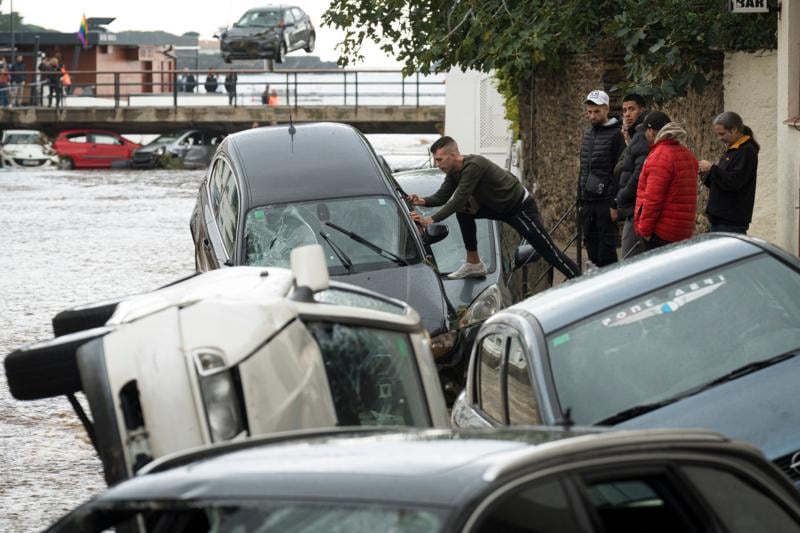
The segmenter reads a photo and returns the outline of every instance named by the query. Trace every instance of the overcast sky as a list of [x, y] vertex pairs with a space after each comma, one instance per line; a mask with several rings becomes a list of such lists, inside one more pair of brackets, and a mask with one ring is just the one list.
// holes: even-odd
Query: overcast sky
[[[26, 23], [34, 24], [63, 32], [77, 32], [83, 13], [88, 17], [116, 17], [115, 21], [106, 27], [111, 31], [140, 30], [160, 30], [179, 35], [189, 31], [197, 31], [203, 39], [211, 39], [217, 29], [235, 22], [248, 9], [269, 4], [269, 0], [232, 0], [217, 2], [210, 0], [48, 0], [13, 0], [14, 11], [19, 12]], [[335, 48], [341, 38], [342, 33], [320, 26], [320, 19], [330, 0], [298, 0], [292, 5], [298, 5], [308, 13], [317, 28], [317, 42], [314, 54], [325, 60], [334, 60], [339, 58]], [[375, 46], [371, 45], [364, 50], [365, 60], [362, 67], [400, 67], [395, 60], [387, 57]], [[6, 15], [11, 11], [12, 0], [0, 0], [0, 11]]]

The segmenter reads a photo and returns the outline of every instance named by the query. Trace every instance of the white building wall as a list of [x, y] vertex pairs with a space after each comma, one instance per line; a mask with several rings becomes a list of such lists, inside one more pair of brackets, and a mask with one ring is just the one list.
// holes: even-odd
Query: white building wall
[[[773, 242], [776, 242], [778, 223], [776, 214], [780, 195], [778, 185], [777, 162], [777, 131], [775, 127], [775, 115], [777, 107], [777, 93], [774, 89], [777, 85], [777, 53], [771, 52], [756, 54], [739, 52], [725, 55], [724, 68], [724, 111], [733, 111], [741, 115], [745, 124], [751, 127], [760, 146], [756, 196], [752, 222], [748, 234]], [[712, 116], [709, 121], [709, 129], [711, 125]]]
[[776, 244], [796, 254], [798, 253], [798, 193], [800, 183], [800, 121], [794, 122], [800, 115], [800, 0], [781, 0], [781, 14], [778, 21], [777, 120], [777, 185], [779, 193], [777, 205], [777, 227]]
[[455, 139], [462, 154], [481, 154], [506, 169], [510, 143], [510, 124], [504, 117], [505, 112], [502, 96], [498, 93], [495, 79], [493, 75], [470, 70], [463, 72], [457, 68], [449, 71], [446, 78], [445, 133]]

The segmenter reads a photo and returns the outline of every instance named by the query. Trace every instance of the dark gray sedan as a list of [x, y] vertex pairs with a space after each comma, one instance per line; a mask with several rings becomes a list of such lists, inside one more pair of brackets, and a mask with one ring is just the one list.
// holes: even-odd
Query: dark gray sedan
[[313, 52], [315, 45], [315, 29], [308, 15], [298, 6], [279, 5], [250, 9], [240, 19], [220, 35], [220, 51], [225, 62], [230, 62], [235, 59], [272, 59], [278, 63], [282, 63], [289, 52], [302, 49], [309, 53]]
[[356, 430], [344, 428], [253, 439], [199, 450], [148, 465], [137, 478], [122, 483], [64, 517], [49, 531], [88, 533], [104, 531], [149, 532], [387, 532], [636, 533], [752, 532], [795, 533], [800, 529], [800, 496], [790, 483], [753, 448], [712, 433], [697, 431], [657, 431], [591, 432], [548, 428], [483, 432]]
[[453, 422], [459, 426], [571, 423], [625, 427], [706, 427], [756, 444], [794, 480], [800, 482], [800, 404], [797, 400], [800, 364], [800, 261], [777, 247], [749, 237], [709, 233], [576, 279], [497, 313], [483, 324], [471, 358], [466, 390], [453, 409]]

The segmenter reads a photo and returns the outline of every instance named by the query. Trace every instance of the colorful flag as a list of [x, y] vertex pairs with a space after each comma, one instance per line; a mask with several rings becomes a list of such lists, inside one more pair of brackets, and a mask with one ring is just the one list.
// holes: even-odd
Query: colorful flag
[[77, 37], [81, 41], [83, 49], [87, 48], [88, 42], [88, 25], [87, 20], [84, 13], [82, 18], [79, 30], [77, 33]]

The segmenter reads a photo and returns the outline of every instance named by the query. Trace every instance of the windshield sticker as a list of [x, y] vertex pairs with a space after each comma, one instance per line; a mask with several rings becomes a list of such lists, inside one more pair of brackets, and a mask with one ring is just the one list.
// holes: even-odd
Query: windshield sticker
[[260, 210], [254, 212], [254, 217], [257, 219], [263, 219], [265, 218], [265, 214], [264, 211], [260, 211]]
[[566, 334], [561, 335], [553, 339], [552, 342], [553, 347], [556, 347], [561, 345], [570, 341], [570, 336], [567, 332]]
[[662, 300], [650, 298], [620, 309], [614, 313], [602, 319], [602, 326], [613, 327], [629, 324], [652, 317], [677, 312], [681, 307], [710, 294], [723, 286], [726, 282], [724, 275], [717, 275], [670, 290], [670, 300]]
[[386, 201], [383, 199], [378, 199], [378, 204], [381, 205], [386, 205]]

